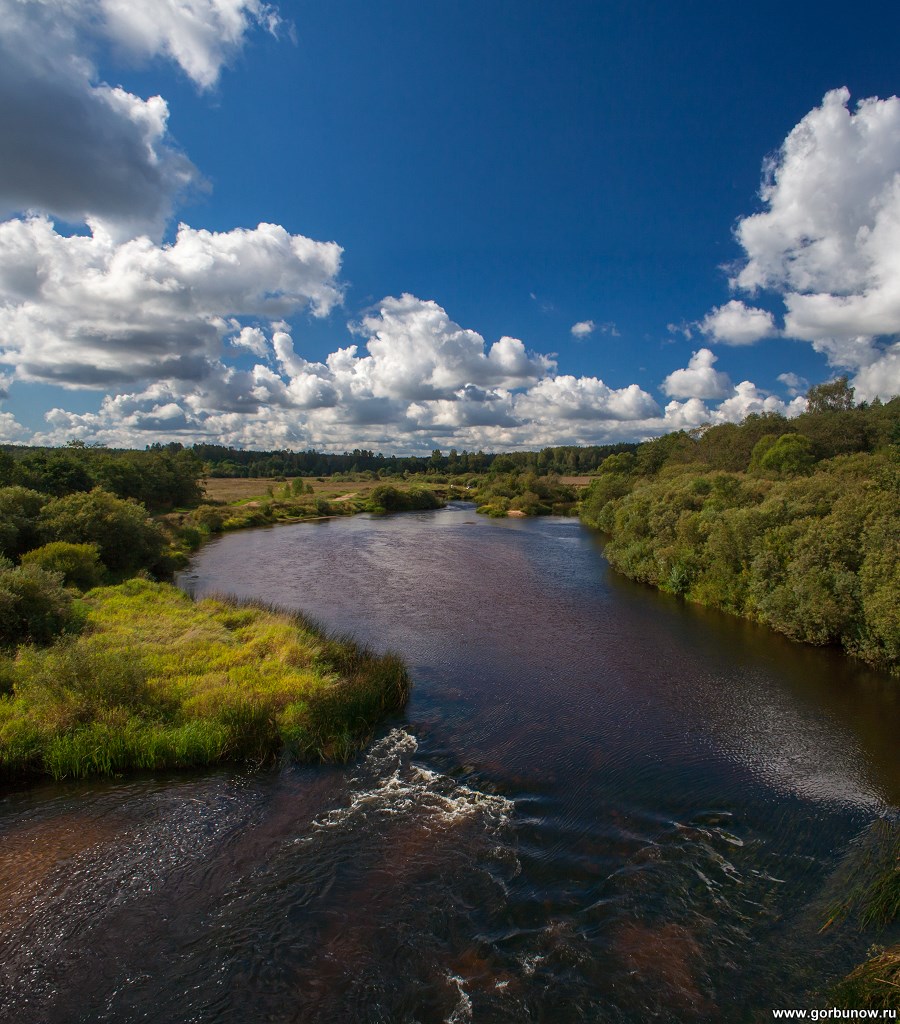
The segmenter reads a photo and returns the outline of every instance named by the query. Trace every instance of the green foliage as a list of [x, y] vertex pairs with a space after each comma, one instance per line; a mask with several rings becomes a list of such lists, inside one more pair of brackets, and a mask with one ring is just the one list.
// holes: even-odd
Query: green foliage
[[32, 550], [23, 555], [21, 561], [22, 565], [34, 565], [46, 571], [60, 573], [66, 585], [74, 586], [81, 590], [88, 590], [98, 585], [102, 580], [106, 570], [101, 562], [96, 544], [77, 544], [64, 541], [55, 541]]
[[814, 464], [814, 459], [811, 440], [804, 435], [795, 433], [786, 433], [779, 436], [767, 435], [761, 438], [753, 448], [750, 461], [750, 468], [766, 473], [773, 473], [779, 475], [795, 475], [809, 472]]
[[421, 510], [430, 510], [442, 507], [443, 503], [433, 491], [424, 488], [414, 487], [405, 492], [391, 485], [377, 485], [370, 493], [367, 506], [369, 511], [380, 513], [391, 512]]
[[534, 470], [521, 473], [516, 470], [508, 472], [497, 472], [496, 467], [504, 464], [496, 460], [486, 480], [476, 482], [475, 492], [472, 496], [478, 505], [478, 512], [491, 516], [499, 517], [507, 515], [510, 510], [527, 515], [568, 514], [576, 506], [576, 494], [574, 488], [564, 483], [554, 474], [538, 475]]
[[136, 502], [117, 498], [105, 491], [96, 488], [90, 492], [73, 494], [51, 501], [41, 510], [38, 521], [41, 534], [46, 541], [64, 541], [77, 544], [90, 543], [97, 546], [103, 563], [113, 572], [119, 574], [130, 574], [141, 568], [154, 569], [161, 566], [166, 541], [159, 528], [150, 520], [144, 507]]
[[17, 485], [0, 488], [0, 556], [15, 558], [39, 543], [38, 517], [48, 498], [39, 492]]
[[810, 388], [807, 394], [807, 411], [813, 413], [824, 413], [844, 411], [851, 409], [854, 405], [854, 388], [850, 387], [847, 376], [840, 376], [834, 380]]
[[307, 759], [344, 760], [364, 743], [383, 716], [402, 707], [410, 684], [403, 664], [391, 655], [376, 655], [346, 640], [329, 638], [305, 619], [257, 604], [213, 599], [195, 603], [173, 586], [134, 579], [122, 585], [95, 590], [86, 596], [87, 624], [81, 636], [63, 639], [47, 650], [22, 648], [14, 664], [4, 660], [0, 668], [5, 696], [0, 695], [0, 774], [48, 774], [57, 779], [138, 770], [184, 767], [238, 759], [268, 760], [285, 751]]
[[874, 666], [900, 671], [900, 526], [892, 466], [898, 457], [894, 451], [838, 457], [811, 467], [809, 443], [792, 434], [764, 438], [755, 445], [761, 471], [769, 467], [772, 480], [740, 473], [699, 472], [696, 466], [669, 466], [654, 477], [636, 479], [623, 473], [604, 473], [592, 484], [582, 503], [583, 520], [612, 534], [605, 553], [612, 566], [629, 577], [691, 600], [755, 619], [796, 640], [819, 645], [836, 643]]
[[114, 452], [106, 449], [91, 447], [75, 442], [63, 449], [14, 449], [16, 456], [0, 467], [0, 483], [16, 484], [56, 497], [89, 491], [98, 486], [121, 498], [132, 498], [155, 512], [181, 505], [193, 504], [201, 498], [200, 478], [203, 472], [203, 464], [196, 455], [180, 446], [152, 446], [149, 450]]
[[827, 995], [828, 1005], [841, 1009], [855, 1010], [867, 1009], [875, 1011], [900, 1010], [900, 943], [887, 949], [873, 950], [870, 958], [830, 989]]
[[0, 647], [9, 648], [21, 643], [32, 642], [44, 645], [77, 622], [71, 596], [63, 585], [61, 573], [47, 572], [33, 564], [14, 567], [7, 561], [0, 561]]

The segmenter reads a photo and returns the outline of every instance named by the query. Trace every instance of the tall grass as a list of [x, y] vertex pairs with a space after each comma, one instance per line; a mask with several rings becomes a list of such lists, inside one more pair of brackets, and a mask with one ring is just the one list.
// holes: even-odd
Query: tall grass
[[24, 648], [2, 670], [4, 686], [0, 688], [0, 775], [47, 774], [57, 779], [116, 774], [129, 771], [203, 766], [229, 760], [269, 761], [282, 754], [306, 760], [346, 760], [366, 741], [382, 717], [404, 706], [410, 688], [406, 669], [395, 655], [377, 655], [346, 638], [330, 637], [305, 617], [256, 602], [217, 598], [195, 602], [173, 586], [134, 578], [118, 586], [97, 589], [86, 594], [87, 623], [81, 636], [64, 638], [49, 649]]

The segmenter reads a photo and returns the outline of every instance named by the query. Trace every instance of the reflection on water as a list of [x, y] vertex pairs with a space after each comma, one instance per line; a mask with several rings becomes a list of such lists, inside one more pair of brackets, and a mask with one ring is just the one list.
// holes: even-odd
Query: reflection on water
[[20, 791], [0, 803], [0, 1017], [24, 1021], [411, 1021], [754, 1020], [771, 1005], [811, 1005], [809, 991], [862, 957], [871, 939], [845, 927], [818, 933], [874, 821], [895, 815], [900, 796], [896, 684], [825, 652], [800, 648], [749, 624], [693, 609], [608, 574], [596, 538], [570, 520], [490, 522], [459, 506], [437, 513], [345, 520], [235, 534], [204, 548], [184, 583], [199, 594], [227, 590], [305, 609], [333, 628], [405, 655], [416, 679], [410, 706], [361, 758], [345, 768], [299, 767], [255, 774], [239, 772]]

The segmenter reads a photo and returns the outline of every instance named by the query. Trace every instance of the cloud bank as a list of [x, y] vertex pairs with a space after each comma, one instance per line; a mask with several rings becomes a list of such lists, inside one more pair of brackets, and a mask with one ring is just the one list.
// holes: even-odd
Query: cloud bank
[[[731, 281], [733, 287], [752, 295], [764, 290], [775, 293], [784, 304], [784, 335], [811, 343], [833, 366], [853, 371], [858, 398], [888, 397], [900, 391], [900, 246], [900, 99], [863, 99], [851, 112], [848, 89], [833, 90], [790, 133], [776, 155], [764, 166], [764, 181], [760, 194], [765, 210], [739, 220], [735, 234], [745, 254]], [[747, 345], [775, 333], [771, 315], [735, 300], [711, 312], [700, 325], [713, 341]]]
[[[786, 403], [746, 380], [734, 386], [709, 347], [700, 349], [662, 381], [665, 406], [636, 383], [611, 386], [598, 375], [561, 374], [556, 360], [507, 335], [492, 341], [457, 323], [437, 301], [408, 294], [384, 298], [352, 320], [324, 361], [304, 357], [299, 316], [330, 317], [343, 306], [342, 247], [268, 224], [215, 232], [182, 224], [171, 234], [172, 217], [186, 191], [203, 187], [202, 175], [168, 132], [169, 106], [161, 96], [142, 97], [104, 81], [98, 69], [101, 52], [128, 61], [162, 60], [207, 92], [255, 30], [277, 34], [283, 26], [277, 10], [257, 0], [161, 0], [150, 7], [125, 0], [0, 0], [0, 133], [9, 141], [0, 168], [0, 278], [0, 402], [12, 387], [44, 383], [105, 393], [97, 413], [51, 409], [45, 430], [31, 434], [8, 413], [0, 413], [0, 440], [55, 444], [76, 438], [138, 448], [160, 438], [260, 447], [375, 448], [388, 452], [431, 450], [435, 445], [498, 449], [636, 439], [762, 411], [800, 412], [802, 396]], [[896, 101], [867, 101], [851, 116], [842, 93], [830, 96], [792, 132], [770, 170], [763, 196], [767, 212], [743, 220], [737, 229], [746, 257], [734, 280], [736, 289], [782, 291], [789, 334], [806, 336], [835, 359], [853, 356], [858, 390], [877, 389], [885, 371], [900, 375], [899, 361], [877, 338], [900, 307], [896, 274], [900, 215]], [[713, 310], [699, 326], [711, 343], [749, 344], [778, 333], [771, 313], [735, 300]], [[614, 324], [582, 320], [569, 329], [575, 339], [619, 333]], [[821, 188], [809, 211], [797, 210], [812, 179]], [[852, 260], [852, 273], [840, 277], [838, 256]], [[869, 323], [850, 337], [835, 328]], [[850, 184], [862, 191], [862, 198], [845, 199]]]

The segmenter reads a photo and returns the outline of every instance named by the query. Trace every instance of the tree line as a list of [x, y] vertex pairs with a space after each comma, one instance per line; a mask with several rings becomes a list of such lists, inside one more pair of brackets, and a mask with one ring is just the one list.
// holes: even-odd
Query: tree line
[[775, 414], [751, 415], [743, 422], [669, 434], [606, 459], [581, 503], [582, 520], [610, 535], [605, 551], [611, 566], [629, 577], [690, 600], [762, 622], [792, 638], [814, 644], [837, 644], [872, 665], [900, 672], [900, 399], [854, 405], [852, 389], [844, 378], [810, 390], [808, 411], [791, 421]]

